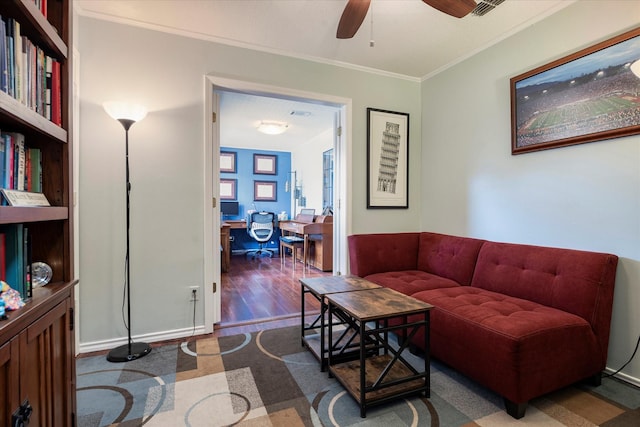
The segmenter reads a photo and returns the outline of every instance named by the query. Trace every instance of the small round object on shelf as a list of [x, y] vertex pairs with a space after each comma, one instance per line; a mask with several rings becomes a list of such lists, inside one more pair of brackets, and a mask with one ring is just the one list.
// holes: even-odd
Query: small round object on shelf
[[32, 284], [33, 288], [34, 288], [48, 284], [52, 277], [52, 270], [50, 266], [43, 262], [34, 262], [31, 266], [32, 280]]

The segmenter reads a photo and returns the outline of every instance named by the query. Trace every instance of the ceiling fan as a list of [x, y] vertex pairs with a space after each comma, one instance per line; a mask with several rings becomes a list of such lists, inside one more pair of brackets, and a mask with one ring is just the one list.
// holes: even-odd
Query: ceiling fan
[[[360, 27], [366, 15], [370, 5], [370, 0], [348, 0], [338, 25], [337, 34], [337, 38], [341, 39], [352, 38]], [[445, 13], [454, 17], [461, 18], [470, 13], [476, 6], [475, 0], [422, 0], [427, 4]]]

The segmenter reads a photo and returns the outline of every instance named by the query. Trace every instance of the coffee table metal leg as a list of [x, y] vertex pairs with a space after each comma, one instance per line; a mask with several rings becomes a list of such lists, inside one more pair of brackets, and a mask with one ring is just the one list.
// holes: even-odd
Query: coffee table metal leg
[[[327, 350], [325, 343], [325, 328], [326, 324], [325, 317], [325, 313], [327, 309], [325, 300], [324, 296], [321, 296], [320, 321], [320, 356], [321, 372], [324, 372], [325, 368], [328, 364], [328, 358], [325, 354]], [[332, 352], [332, 347], [331, 342], [330, 340], [328, 352]], [[329, 324], [333, 323], [331, 317], [329, 317]]]
[[365, 322], [361, 321], [359, 326], [360, 340], [360, 414], [362, 418], [366, 418], [366, 393], [365, 389], [366, 385], [366, 368], [365, 364], [366, 360], [365, 347]]
[[[329, 378], [333, 377], [330, 367], [332, 365], [333, 345], [333, 333], [332, 322], [329, 322], [328, 327], [328, 351], [327, 358], [328, 374]], [[330, 301], [328, 304], [328, 316], [330, 320], [333, 315], [333, 307]]]
[[425, 397], [429, 398], [431, 397], [430, 390], [430, 311], [426, 311], [424, 314], [424, 322], [425, 320], [424, 332], [425, 352], [424, 359], [425, 365], [424, 370], [426, 378], [425, 379], [425, 384], [427, 388], [425, 392]]
[[301, 282], [301, 337], [301, 346], [304, 347], [305, 325], [305, 287]]

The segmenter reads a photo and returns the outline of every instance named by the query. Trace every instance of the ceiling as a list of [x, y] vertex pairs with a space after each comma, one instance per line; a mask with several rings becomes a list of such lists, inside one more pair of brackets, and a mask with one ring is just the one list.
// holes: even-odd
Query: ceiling
[[[451, 17], [418, 0], [373, 0], [363, 24], [352, 39], [336, 39], [336, 28], [347, 0], [75, 0], [74, 5], [80, 15], [252, 49], [375, 72], [415, 80], [428, 78], [578, 0], [507, 0], [483, 16], [468, 15], [461, 19]], [[221, 143], [227, 146], [256, 138], [255, 126], [259, 120], [286, 121], [291, 124], [288, 131], [278, 136], [268, 136], [264, 143], [289, 144], [309, 139], [331, 126], [335, 109], [277, 99], [262, 99], [228, 92], [223, 98], [221, 113]], [[292, 110], [313, 110], [311, 116], [301, 117], [289, 115]]]
[[[285, 151], [292, 151], [303, 142], [309, 141], [332, 128], [337, 108], [314, 103], [307, 103], [290, 100], [231, 92], [222, 92], [220, 98], [220, 146], [253, 149], [259, 147], [266, 150]], [[257, 126], [262, 121], [272, 121], [286, 123], [288, 127], [285, 133], [278, 135], [266, 135], [257, 131]]]

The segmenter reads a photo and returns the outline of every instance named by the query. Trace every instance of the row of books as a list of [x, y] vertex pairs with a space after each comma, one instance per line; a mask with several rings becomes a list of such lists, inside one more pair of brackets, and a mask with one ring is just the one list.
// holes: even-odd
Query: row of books
[[0, 227], [0, 280], [4, 281], [13, 289], [19, 292], [24, 301], [32, 297], [32, 285], [31, 264], [32, 260], [31, 249], [31, 238], [28, 227], [21, 224]]
[[0, 132], [0, 188], [32, 192], [37, 193], [42, 192], [42, 151], [38, 148], [31, 148], [25, 145], [25, 137], [22, 133]]
[[0, 54], [0, 89], [31, 109], [61, 127], [61, 95], [60, 62], [45, 54], [43, 50], [21, 33], [21, 27], [19, 22], [12, 18], [5, 18], [0, 16], [0, 37]]

